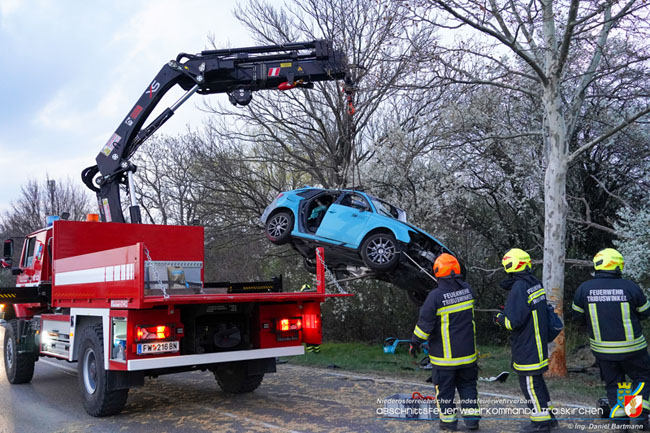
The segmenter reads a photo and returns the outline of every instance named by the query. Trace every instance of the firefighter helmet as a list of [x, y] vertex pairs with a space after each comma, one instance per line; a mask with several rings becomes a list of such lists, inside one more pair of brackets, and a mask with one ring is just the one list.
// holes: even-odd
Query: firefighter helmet
[[442, 278], [450, 276], [457, 276], [461, 274], [461, 270], [460, 265], [457, 259], [453, 256], [446, 253], [444, 253], [438, 256], [433, 265], [434, 276], [438, 278]]
[[531, 261], [529, 254], [525, 251], [517, 248], [514, 248], [505, 253], [502, 259], [502, 264], [506, 273], [513, 273], [522, 271], [532, 268]]
[[614, 270], [618, 269], [621, 273], [624, 266], [624, 259], [622, 255], [616, 250], [612, 248], [607, 248], [600, 251], [595, 255], [593, 259], [594, 267], [597, 270]]

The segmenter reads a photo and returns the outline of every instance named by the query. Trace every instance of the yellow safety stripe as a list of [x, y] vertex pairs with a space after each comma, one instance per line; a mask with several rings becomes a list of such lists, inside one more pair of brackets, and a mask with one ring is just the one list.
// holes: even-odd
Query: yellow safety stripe
[[621, 309], [622, 321], [625, 332], [625, 341], [629, 341], [634, 339], [634, 333], [632, 328], [632, 324], [631, 320], [630, 315], [629, 303], [624, 302], [619, 305], [621, 305]]
[[532, 376], [527, 376], [526, 379], [528, 387], [528, 390], [530, 394], [532, 403], [533, 403], [535, 411], [533, 412], [541, 412], [541, 406], [537, 397], [534, 389], [533, 378]]
[[542, 345], [539, 327], [537, 311], [533, 310], [532, 314], [533, 318], [534, 328], [534, 332], [537, 349], [539, 361], [542, 362], [544, 358]]
[[601, 341], [601, 339], [599, 327], [597, 307], [596, 304], [590, 303], [589, 306], [590, 317], [591, 321], [594, 338], [595, 341]]
[[642, 306], [638, 308], [637, 307], [637, 312], [642, 312], [650, 308], [650, 301], [646, 301], [646, 303]]
[[548, 359], [545, 360], [539, 363], [533, 364], [518, 364], [513, 362], [513, 366], [515, 370], [522, 371], [530, 371], [540, 369], [544, 367], [548, 366]]
[[545, 290], [543, 288], [534, 292], [528, 296], [528, 303], [530, 303], [535, 299], [540, 296], [545, 294]]
[[531, 415], [530, 417], [531, 421], [539, 422], [546, 421], [550, 420], [551, 418], [550, 414], [546, 411], [539, 415]]
[[443, 349], [443, 355], [445, 359], [450, 359], [452, 358], [450, 337], [449, 332], [449, 314], [443, 314], [441, 317], [441, 334]]
[[642, 335], [635, 339], [630, 341], [602, 341], [598, 342], [590, 338], [590, 346], [593, 351], [601, 353], [628, 353], [643, 349], [647, 347], [647, 343], [644, 336]]
[[441, 315], [446, 314], [453, 313], [469, 309], [473, 307], [474, 300], [471, 300], [455, 304], [437, 309], [437, 315]]
[[513, 330], [512, 325], [510, 321], [506, 316], [504, 321], [506, 329], [509, 330]]
[[442, 409], [440, 406], [438, 397], [439, 395], [439, 386], [435, 384], [436, 394], [436, 404], [438, 411], [439, 416], [441, 421], [444, 422], [452, 422], [456, 421], [456, 417], [455, 413], [451, 415], [444, 414]]
[[590, 338], [590, 344], [601, 347], [623, 347], [640, 344], [641, 343], [645, 343], [645, 338], [642, 334], [637, 338], [632, 340], [620, 341], [596, 341]]
[[572, 303], [572, 308], [573, 310], [584, 314], [585, 310], [581, 308], [574, 303]]
[[432, 364], [442, 366], [455, 366], [469, 364], [475, 362], [478, 358], [477, 351], [473, 354], [468, 356], [456, 358], [442, 358], [436, 357], [432, 355], [429, 355], [430, 361]]
[[423, 331], [422, 330], [419, 326], [416, 325], [413, 333], [419, 338], [423, 340], [427, 340], [430, 334], [427, 333]]

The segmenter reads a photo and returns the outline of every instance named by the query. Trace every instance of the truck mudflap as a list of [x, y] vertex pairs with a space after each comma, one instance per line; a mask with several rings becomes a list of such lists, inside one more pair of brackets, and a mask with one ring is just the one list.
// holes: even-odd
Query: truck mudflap
[[304, 355], [304, 348], [302, 345], [295, 346], [259, 349], [253, 349], [212, 353], [172, 356], [168, 356], [156, 358], [134, 359], [127, 361], [127, 371], [134, 371], [160, 369], [188, 366], [211, 364], [239, 361], [272, 358], [287, 356]]

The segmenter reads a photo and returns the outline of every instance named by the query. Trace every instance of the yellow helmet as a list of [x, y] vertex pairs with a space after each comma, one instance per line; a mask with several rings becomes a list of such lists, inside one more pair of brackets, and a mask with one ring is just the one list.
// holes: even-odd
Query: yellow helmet
[[506, 273], [513, 273], [523, 271], [527, 269], [525, 268], [532, 269], [531, 260], [529, 254], [523, 250], [516, 248], [514, 248], [505, 253], [502, 259], [502, 264]]
[[624, 259], [622, 255], [616, 250], [612, 248], [607, 248], [600, 251], [595, 255], [593, 259], [594, 267], [597, 270], [614, 270], [618, 269], [621, 273], [624, 266]]

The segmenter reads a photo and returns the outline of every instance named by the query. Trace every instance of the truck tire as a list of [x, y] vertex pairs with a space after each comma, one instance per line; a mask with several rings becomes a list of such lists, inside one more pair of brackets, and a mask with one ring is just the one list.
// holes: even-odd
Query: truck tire
[[31, 382], [34, 372], [34, 367], [36, 359], [35, 355], [27, 353], [18, 353], [18, 341], [17, 332], [18, 324], [17, 320], [11, 320], [5, 325], [4, 346], [4, 360], [5, 370], [8, 381], [12, 384], [19, 384]]
[[101, 324], [92, 324], [85, 327], [81, 332], [80, 339], [78, 366], [78, 381], [83, 405], [88, 414], [95, 417], [109, 416], [119, 413], [125, 405], [128, 397], [128, 389], [109, 391], [107, 385], [107, 372], [104, 367], [103, 333]]
[[251, 392], [258, 388], [262, 382], [264, 374], [248, 375], [247, 372], [247, 362], [233, 362], [221, 365], [213, 372], [219, 385], [224, 392], [234, 394], [246, 393]]

